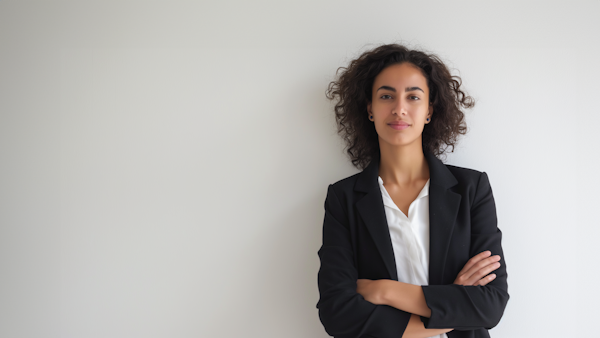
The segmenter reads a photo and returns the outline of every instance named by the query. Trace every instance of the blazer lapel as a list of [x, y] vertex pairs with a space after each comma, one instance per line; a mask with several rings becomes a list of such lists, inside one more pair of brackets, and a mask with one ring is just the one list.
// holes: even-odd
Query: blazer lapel
[[430, 173], [429, 210], [430, 224], [430, 246], [429, 269], [429, 285], [438, 285], [443, 284], [444, 269], [450, 242], [461, 199], [462, 196], [448, 189], [458, 183], [456, 179], [445, 165], [432, 154], [425, 152], [425, 156], [428, 162]]
[[[430, 229], [429, 285], [436, 285], [442, 284], [445, 263], [451, 237], [461, 198], [459, 194], [452, 192], [449, 188], [459, 183], [443, 163], [432, 154], [425, 152], [425, 157], [428, 163], [430, 172], [429, 205]], [[367, 194], [356, 202], [356, 207], [375, 243], [387, 269], [391, 279], [397, 280], [396, 264], [384, 207], [378, 181], [379, 169], [379, 157], [375, 157], [371, 162], [359, 175], [354, 190]]]
[[369, 232], [370, 233], [381, 256], [392, 280], [398, 280], [395, 259], [383, 203], [378, 181], [379, 169], [379, 157], [375, 157], [359, 176], [355, 185], [354, 190], [366, 193], [365, 196], [356, 202], [356, 207]]

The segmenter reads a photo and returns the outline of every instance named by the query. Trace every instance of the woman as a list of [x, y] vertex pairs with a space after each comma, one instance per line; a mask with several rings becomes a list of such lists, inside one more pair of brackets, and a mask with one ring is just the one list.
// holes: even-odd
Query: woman
[[320, 320], [329, 334], [336, 337], [489, 337], [488, 330], [498, 324], [508, 300], [506, 271], [492, 192], [486, 173], [444, 164], [438, 158], [449, 148], [453, 148], [459, 135], [467, 132], [462, 109], [474, 106], [473, 100], [460, 89], [460, 78], [451, 75], [446, 66], [434, 55], [393, 44], [382, 46], [364, 53], [346, 68], [342, 68], [338, 80], [331, 83], [327, 95], [329, 99], [336, 100], [335, 112], [339, 132], [347, 144], [347, 151], [354, 165], [364, 171], [329, 186], [326, 198], [322, 248], [318, 251], [321, 262], [318, 278], [320, 297], [318, 304]]

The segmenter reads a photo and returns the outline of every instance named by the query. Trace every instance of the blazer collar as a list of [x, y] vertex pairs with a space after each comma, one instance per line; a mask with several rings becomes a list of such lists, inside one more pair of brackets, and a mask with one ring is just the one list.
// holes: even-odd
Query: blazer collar
[[[428, 163], [430, 173], [429, 204], [430, 230], [429, 285], [443, 284], [444, 268], [451, 237], [461, 198], [459, 194], [455, 193], [449, 189], [458, 183], [455, 177], [446, 166], [433, 154], [425, 152], [425, 157]], [[382, 197], [378, 182], [380, 157], [376, 156], [371, 162], [360, 174], [354, 187], [354, 191], [365, 192], [365, 196], [356, 202], [356, 207], [368, 229], [382, 257], [391, 279], [397, 280], [397, 270]]]
[[[442, 188], [447, 189], [457, 184], [458, 183], [456, 179], [447, 167], [434, 155], [428, 152], [424, 152], [424, 155], [428, 163], [430, 174], [430, 184], [436, 184]], [[370, 163], [360, 174], [355, 185], [354, 190], [358, 191], [367, 192], [367, 193], [375, 189], [379, 190], [378, 183], [380, 155], [376, 155]]]

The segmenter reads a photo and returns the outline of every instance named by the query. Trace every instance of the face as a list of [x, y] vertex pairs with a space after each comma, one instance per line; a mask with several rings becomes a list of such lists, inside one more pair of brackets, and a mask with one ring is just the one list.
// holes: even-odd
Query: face
[[426, 79], [420, 69], [408, 63], [402, 63], [389, 66], [379, 73], [375, 79], [372, 90], [372, 99], [367, 108], [369, 116], [373, 116], [370, 120], [374, 123], [379, 139], [380, 147], [387, 145], [394, 146], [421, 146], [422, 134], [425, 125], [431, 121], [433, 109], [429, 102], [429, 90]]

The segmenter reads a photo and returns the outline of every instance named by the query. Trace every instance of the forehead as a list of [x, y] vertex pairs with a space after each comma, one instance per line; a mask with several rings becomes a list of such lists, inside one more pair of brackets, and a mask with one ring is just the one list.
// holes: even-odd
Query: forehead
[[374, 89], [384, 85], [390, 86], [395, 88], [399, 87], [418, 86], [427, 91], [427, 81], [420, 69], [409, 63], [402, 63], [389, 66], [383, 69], [376, 77], [374, 81]]

